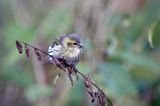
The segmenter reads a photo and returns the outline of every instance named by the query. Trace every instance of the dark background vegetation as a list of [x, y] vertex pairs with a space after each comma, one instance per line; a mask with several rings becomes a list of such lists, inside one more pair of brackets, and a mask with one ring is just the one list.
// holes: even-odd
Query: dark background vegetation
[[[96, 84], [103, 88], [104, 92], [116, 102], [117, 106], [160, 106], [160, 30], [160, 0], [0, 0], [0, 106], [83, 106], [95, 106], [99, 105], [90, 103], [90, 98], [87, 94], [82, 79], [76, 81], [72, 88], [67, 76], [63, 72], [61, 77], [58, 81], [55, 88], [52, 83], [52, 82], [59, 71], [56, 71], [52, 64], [49, 64], [47, 60], [47, 56], [43, 55], [43, 59], [40, 63], [33, 54], [30, 59], [26, 58], [25, 54], [19, 55], [15, 45], [15, 40], [20, 40], [33, 45], [45, 51], [47, 51], [48, 46], [53, 42], [58, 35], [65, 33], [77, 33], [81, 35], [85, 48], [83, 56], [80, 62], [77, 66], [78, 70], [85, 74], [89, 73]], [[153, 48], [151, 47], [153, 43]]]

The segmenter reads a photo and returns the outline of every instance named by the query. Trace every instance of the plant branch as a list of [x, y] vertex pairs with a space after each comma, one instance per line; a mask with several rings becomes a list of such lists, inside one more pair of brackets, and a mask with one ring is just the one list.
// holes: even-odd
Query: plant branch
[[[48, 56], [52, 57], [52, 58], [57, 60], [55, 61], [57, 61], [61, 64], [58, 59], [57, 59], [51, 55], [50, 56], [47, 52], [43, 52], [45, 51], [39, 49], [36, 47], [26, 43], [22, 41], [18, 41], [17, 39], [16, 43], [19, 42], [25, 45], [25, 46], [32, 47], [30, 48], [35, 49], [39, 51]], [[103, 95], [100, 95], [107, 99], [107, 101], [108, 101], [112, 104], [113, 104], [113, 100], [112, 100], [105, 95], [102, 89], [91, 80], [90, 79], [90, 83], [96, 88], [97, 88], [97, 90]], [[77, 69], [76, 71], [78, 74], [79, 75], [82, 77], [83, 77], [84, 80], [88, 77], [79, 71]], [[58, 67], [61, 69], [66, 72], [68, 71], [64, 68], [62, 67]], [[105, 106], [105, 103], [104, 105], [102, 101], [102, 106]], [[86, 88], [88, 88], [87, 86]], [[17, 48], [18, 48], [18, 47], [17, 46]], [[55, 63], [55, 65], [56, 65], [56, 64]], [[90, 86], [90, 85], [89, 84], [89, 86]], [[102, 97], [102, 99], [103, 99], [103, 98]]]

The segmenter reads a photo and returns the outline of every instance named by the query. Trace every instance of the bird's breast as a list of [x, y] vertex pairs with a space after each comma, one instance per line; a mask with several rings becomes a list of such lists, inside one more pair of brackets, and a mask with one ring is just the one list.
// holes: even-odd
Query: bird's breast
[[81, 50], [78, 48], [67, 48], [67, 51], [66, 49], [64, 54], [63, 52], [63, 56], [62, 56], [65, 61], [68, 65], [76, 65], [78, 62], [81, 54]]
[[80, 55], [81, 51], [79, 48], [68, 48], [65, 52], [67, 53], [65, 53], [67, 57], [72, 58], [78, 57]]

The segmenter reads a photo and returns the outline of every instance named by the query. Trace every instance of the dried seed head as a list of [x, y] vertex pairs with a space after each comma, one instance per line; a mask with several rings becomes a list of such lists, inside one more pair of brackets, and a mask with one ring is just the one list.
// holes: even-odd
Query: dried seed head
[[34, 51], [36, 55], [38, 60], [40, 61], [41, 60], [41, 56], [40, 51], [36, 48], [34, 48]]
[[[77, 78], [78, 80], [78, 74], [82, 76], [83, 76], [84, 80], [84, 83], [88, 93], [91, 97], [92, 98], [91, 102], [93, 103], [95, 100], [99, 100], [98, 101], [100, 105], [101, 106], [105, 106], [106, 103], [110, 102], [112, 105], [112, 101], [104, 94], [103, 90], [102, 90], [92, 81], [90, 76], [88, 75], [86, 76], [82, 73], [78, 71], [75, 67], [76, 66], [72, 67], [72, 66], [66, 69], [66, 65], [64, 61], [65, 60], [62, 60], [55, 58], [52, 56], [51, 56], [47, 53], [33, 46], [28, 44], [21, 41], [16, 41], [16, 46], [20, 54], [22, 54], [23, 50], [23, 46], [22, 44], [26, 45], [25, 46], [25, 50], [27, 58], [28, 57], [30, 56], [30, 49], [34, 49], [34, 51], [36, 55], [38, 60], [40, 61], [42, 57], [41, 58], [41, 53], [39, 52], [41, 52], [47, 55], [51, 58], [51, 63], [52, 63], [58, 67], [59, 68], [66, 72], [67, 72], [69, 79], [71, 82], [71, 83], [73, 87], [73, 82], [72, 75], [75, 75]], [[94, 87], [98, 89], [98, 91], [94, 92], [93, 90], [93, 86]]]
[[73, 66], [69, 66], [67, 70], [68, 71], [68, 75], [71, 82], [72, 87], [73, 85], [73, 81], [72, 76], [74, 73], [74, 67]]
[[98, 99], [99, 103], [101, 106], [105, 106], [105, 105], [107, 101], [107, 99], [103, 91], [99, 91], [97, 95], [98, 95]]
[[30, 57], [30, 51], [29, 47], [25, 44], [25, 49], [27, 58], [28, 57]]
[[94, 103], [95, 101], [95, 99], [92, 99], [91, 102]]
[[68, 76], [72, 86], [73, 86], [73, 80], [71, 74], [68, 73]]
[[92, 82], [90, 77], [89, 76], [89, 75], [84, 78], [84, 83], [86, 87], [87, 88], [91, 88], [91, 86]]
[[73, 67], [73, 72], [75, 73], [73, 73], [78, 81], [79, 78], [77, 71], [77, 68], [75, 66], [71, 66]]
[[88, 91], [88, 93], [91, 97], [92, 98], [91, 102], [93, 103], [95, 100], [94, 92], [90, 91]]
[[22, 44], [18, 41], [16, 39], [16, 46], [20, 54], [22, 54], [23, 49], [21, 48], [23, 48]]

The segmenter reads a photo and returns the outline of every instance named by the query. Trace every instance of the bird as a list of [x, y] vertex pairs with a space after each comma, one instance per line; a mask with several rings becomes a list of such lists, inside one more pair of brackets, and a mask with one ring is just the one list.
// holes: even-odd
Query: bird
[[55, 41], [49, 46], [48, 51], [49, 56], [48, 60], [51, 62], [53, 62], [54, 59], [56, 59], [61, 62], [62, 65], [63, 63], [63, 67], [76, 66], [78, 63], [82, 54], [82, 52], [84, 47], [81, 43], [81, 39], [79, 34], [73, 33], [69, 34], [65, 34], [59, 35]]

